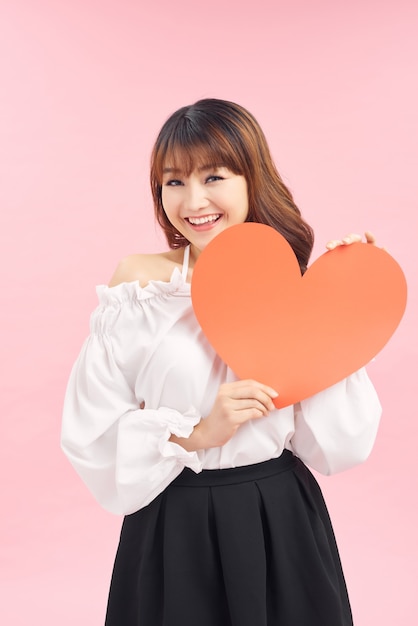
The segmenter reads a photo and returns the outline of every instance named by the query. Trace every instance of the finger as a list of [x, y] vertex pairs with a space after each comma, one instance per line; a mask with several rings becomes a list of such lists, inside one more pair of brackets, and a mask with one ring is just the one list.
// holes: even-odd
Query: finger
[[376, 239], [374, 235], [370, 231], [366, 231], [365, 234], [366, 242], [371, 244], [374, 245], [376, 244]]
[[267, 417], [272, 409], [268, 409], [262, 404], [258, 402], [250, 400], [235, 400], [232, 407], [231, 406], [232, 411], [231, 415], [233, 422], [240, 425], [249, 420], [258, 419], [265, 417]]
[[330, 240], [326, 245], [327, 250], [332, 250], [339, 246], [349, 245], [357, 242], [361, 242], [362, 238], [360, 234], [354, 233], [350, 233], [343, 238], [339, 240], [335, 239], [336, 240]]
[[263, 415], [267, 415], [271, 411], [275, 409], [272, 399], [266, 394], [263, 395], [251, 394], [244, 392], [242, 393], [233, 392], [229, 393], [224, 393], [220, 399], [222, 403], [221, 406], [227, 407], [233, 411], [241, 411], [247, 408], [257, 408]]
[[239, 426], [249, 421], [254, 420], [260, 419], [267, 416], [269, 414], [261, 412], [258, 408], [248, 408], [240, 411], [236, 413], [238, 420]]
[[254, 381], [241, 381], [242, 385], [236, 385], [224, 390], [227, 396], [234, 400], [256, 400], [268, 410], [272, 410], [275, 408], [272, 399], [278, 397], [278, 393], [270, 387], [261, 384]]
[[328, 250], [332, 250], [337, 247], [344, 244], [343, 243], [342, 240], [329, 240], [331, 241], [327, 242], [326, 247]]
[[344, 237], [342, 241], [344, 246], [345, 245], [349, 245], [353, 243], [361, 242], [362, 238], [362, 236], [358, 234], [354, 233], [350, 233], [350, 234]]
[[272, 398], [278, 397], [279, 393], [276, 390], [269, 386], [252, 379], [246, 379], [239, 381], [235, 384], [243, 385], [243, 386], [261, 390]]
[[276, 408], [272, 400], [269, 395], [265, 394], [254, 394], [253, 396], [231, 399], [232, 403], [240, 410], [247, 407], [255, 407], [265, 412], [270, 412]]
[[265, 394], [261, 392], [244, 392], [241, 394], [231, 395], [230, 398], [233, 408], [237, 410], [241, 410], [247, 408], [251, 408], [255, 407], [259, 409], [265, 414], [274, 409], [275, 407], [272, 400], [269, 395]]
[[272, 405], [273, 408], [268, 407], [264, 404], [258, 400], [249, 398], [250, 399], [238, 399], [233, 401], [232, 408], [237, 419], [241, 422], [246, 419], [246, 416], [249, 412], [252, 415], [250, 419], [267, 416], [274, 407], [274, 405]]

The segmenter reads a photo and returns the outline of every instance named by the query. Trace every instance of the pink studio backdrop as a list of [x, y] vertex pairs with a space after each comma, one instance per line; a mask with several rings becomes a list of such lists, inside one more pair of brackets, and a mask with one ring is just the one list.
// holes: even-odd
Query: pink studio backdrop
[[59, 450], [61, 404], [69, 370], [88, 331], [88, 317], [95, 304], [94, 284], [107, 282], [119, 258], [135, 251], [157, 251], [165, 246], [154, 225], [148, 183], [148, 158], [156, 132], [172, 110], [206, 96], [236, 100], [254, 113], [265, 130], [278, 165], [309, 222], [316, 228], [316, 257], [328, 239], [369, 228], [403, 266], [409, 285], [409, 303], [401, 328], [369, 368], [385, 409], [375, 449], [367, 463], [349, 472], [320, 480], [326, 495], [340, 547], [357, 626], [411, 624], [416, 622], [417, 540], [417, 421], [415, 414], [417, 343], [417, 113], [418, 109], [417, 60], [418, 4], [413, 0], [306, 0], [197, 3], [191, 0], [149, 3], [139, 0], [2, 0], [0, 8], [1, 120], [1, 157], [2, 350], [1, 471], [2, 479], [0, 623], [9, 625], [102, 625], [109, 581], [121, 520], [99, 509]]

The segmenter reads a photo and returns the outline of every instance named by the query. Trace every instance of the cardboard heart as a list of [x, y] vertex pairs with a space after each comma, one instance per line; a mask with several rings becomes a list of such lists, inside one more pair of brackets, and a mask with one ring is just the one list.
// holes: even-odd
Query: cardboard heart
[[191, 291], [195, 314], [208, 340], [219, 355], [240, 379], [251, 378], [273, 387], [280, 394], [275, 403], [278, 408], [293, 404], [334, 384], [368, 363], [385, 345], [399, 324], [406, 306], [406, 281], [400, 266], [386, 251], [369, 244], [357, 243], [327, 252], [317, 259], [302, 277], [296, 257], [284, 237], [268, 225], [245, 223], [225, 229], [201, 253], [194, 268]]

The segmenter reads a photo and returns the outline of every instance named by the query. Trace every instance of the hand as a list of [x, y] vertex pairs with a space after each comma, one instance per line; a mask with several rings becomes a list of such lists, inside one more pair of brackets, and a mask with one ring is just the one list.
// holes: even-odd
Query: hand
[[221, 446], [231, 439], [241, 425], [250, 420], [257, 419], [268, 415], [270, 411], [275, 409], [273, 399], [279, 395], [276, 391], [267, 386], [252, 380], [243, 380], [221, 385], [212, 409], [208, 417], [200, 421], [189, 438], [179, 438], [172, 435], [169, 440], [177, 443], [189, 451]]
[[[332, 250], [339, 246], [343, 246], [362, 241], [362, 236], [354, 233], [352, 233], [340, 240], [332, 240], [327, 243], [325, 247], [329, 250]], [[368, 231], [365, 232], [366, 243], [373, 244], [371, 245], [376, 245], [376, 240], [373, 234]]]

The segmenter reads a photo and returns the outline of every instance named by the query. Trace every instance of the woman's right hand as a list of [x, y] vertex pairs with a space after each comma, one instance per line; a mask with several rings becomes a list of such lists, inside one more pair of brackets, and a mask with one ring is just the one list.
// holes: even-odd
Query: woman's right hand
[[241, 425], [250, 420], [257, 419], [268, 415], [270, 411], [275, 409], [272, 399], [277, 397], [278, 393], [270, 387], [253, 380], [241, 380], [236, 382], [221, 384], [217, 396], [210, 414], [200, 421], [189, 438], [178, 438], [172, 434], [170, 441], [177, 443], [189, 451], [204, 449], [221, 446], [228, 442], [233, 436]]

